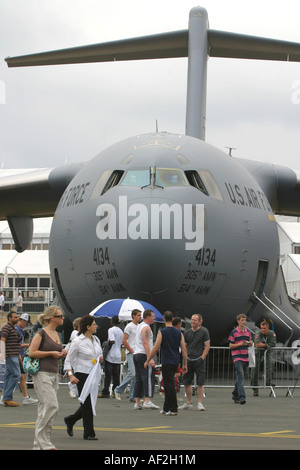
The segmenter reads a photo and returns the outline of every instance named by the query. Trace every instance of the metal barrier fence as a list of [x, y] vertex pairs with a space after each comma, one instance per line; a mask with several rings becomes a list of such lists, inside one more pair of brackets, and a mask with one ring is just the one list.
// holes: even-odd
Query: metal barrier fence
[[[299, 348], [295, 347], [277, 347], [272, 349], [269, 354], [266, 350], [259, 356], [256, 355], [256, 361], [259, 357], [259, 364], [256, 362], [258, 369], [258, 384], [255, 388], [251, 382], [251, 375], [253, 375], [253, 368], [249, 368], [248, 377], [245, 378], [245, 388], [262, 389], [270, 389], [270, 396], [276, 397], [276, 389], [286, 389], [286, 396], [292, 397], [295, 390], [300, 388], [300, 366], [300, 341]], [[231, 350], [227, 347], [211, 347], [206, 360], [206, 375], [205, 388], [233, 388], [235, 383], [235, 371], [231, 356]], [[64, 374], [63, 367], [63, 362], [60, 363], [60, 385], [68, 385], [68, 377]], [[267, 367], [271, 360], [272, 370], [272, 376], [269, 384], [267, 381]], [[121, 380], [127, 374], [126, 360], [121, 364]], [[4, 368], [1, 364], [0, 371], [0, 388], [4, 378]], [[31, 383], [32, 379], [28, 377], [27, 385]], [[260, 352], [257, 348], [256, 353]], [[157, 366], [158, 371], [160, 366]]]
[[[298, 380], [300, 377], [300, 360], [298, 356], [300, 353], [300, 349], [296, 347], [278, 347], [270, 349], [270, 352], [255, 349], [256, 357], [256, 365], [258, 376], [258, 380], [257, 385], [253, 386], [254, 367], [249, 367], [247, 376], [245, 379], [245, 388], [253, 388], [253, 390], [266, 389], [270, 389], [270, 396], [276, 397], [275, 390], [281, 388], [286, 389], [286, 396], [293, 396], [294, 390], [300, 388], [300, 379], [298, 385]], [[235, 372], [230, 349], [227, 347], [211, 347], [207, 358], [206, 377], [205, 388], [220, 387], [226, 388], [233, 387], [235, 383]], [[267, 367], [271, 367], [272, 373], [269, 381]]]
[[5, 301], [5, 318], [7, 313], [12, 309], [10, 308], [15, 308], [16, 303], [19, 291], [21, 292], [23, 300], [22, 305], [22, 313], [42, 313], [53, 301], [55, 297], [55, 293], [53, 288], [49, 287], [31, 288], [18, 287], [14, 288], [2, 288], [4, 293]]

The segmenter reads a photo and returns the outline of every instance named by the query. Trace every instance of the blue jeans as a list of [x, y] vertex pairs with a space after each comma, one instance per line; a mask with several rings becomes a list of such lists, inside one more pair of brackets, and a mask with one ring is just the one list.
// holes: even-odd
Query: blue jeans
[[244, 378], [247, 371], [248, 366], [248, 362], [242, 361], [235, 361], [234, 364], [236, 375], [236, 379], [235, 388], [232, 394], [234, 399], [239, 400], [245, 400], [246, 398], [244, 387]]
[[130, 383], [130, 387], [129, 398], [132, 402], [134, 400], [134, 396], [135, 376], [135, 369], [133, 359], [133, 354], [129, 353], [125, 356], [127, 357], [127, 363], [128, 371], [127, 375], [123, 378], [122, 382], [116, 387], [115, 391], [120, 394], [122, 394], [126, 388], [129, 383]]
[[15, 387], [16, 387], [21, 376], [20, 364], [19, 360], [19, 356], [6, 356], [6, 368], [3, 386], [4, 391], [3, 396], [3, 401], [11, 401], [13, 398], [13, 394]]

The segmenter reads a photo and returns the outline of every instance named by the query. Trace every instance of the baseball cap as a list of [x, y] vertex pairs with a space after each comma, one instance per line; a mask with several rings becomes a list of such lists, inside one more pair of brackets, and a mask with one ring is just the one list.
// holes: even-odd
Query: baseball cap
[[27, 313], [23, 313], [20, 317], [20, 320], [24, 320], [28, 322], [30, 321], [30, 317]]

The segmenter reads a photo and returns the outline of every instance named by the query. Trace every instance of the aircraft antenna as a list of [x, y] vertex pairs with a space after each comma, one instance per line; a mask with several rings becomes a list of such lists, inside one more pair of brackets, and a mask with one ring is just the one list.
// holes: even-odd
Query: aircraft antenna
[[236, 148], [230, 147], [225, 147], [225, 148], [229, 149], [229, 154], [228, 152], [229, 156], [232, 156], [232, 150], [236, 150]]

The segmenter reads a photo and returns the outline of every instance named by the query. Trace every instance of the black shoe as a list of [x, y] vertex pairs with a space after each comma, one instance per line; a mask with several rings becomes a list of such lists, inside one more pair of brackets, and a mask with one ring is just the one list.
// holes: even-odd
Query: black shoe
[[64, 421], [67, 427], [67, 432], [70, 437], [73, 437], [74, 433], [73, 435], [73, 426], [70, 422], [70, 421], [67, 416], [65, 419], [64, 417]]
[[99, 439], [95, 436], [88, 436], [83, 439], [87, 440], [97, 440]]
[[240, 402], [241, 406], [242, 405], [246, 404], [246, 400], [245, 399], [241, 399]]

